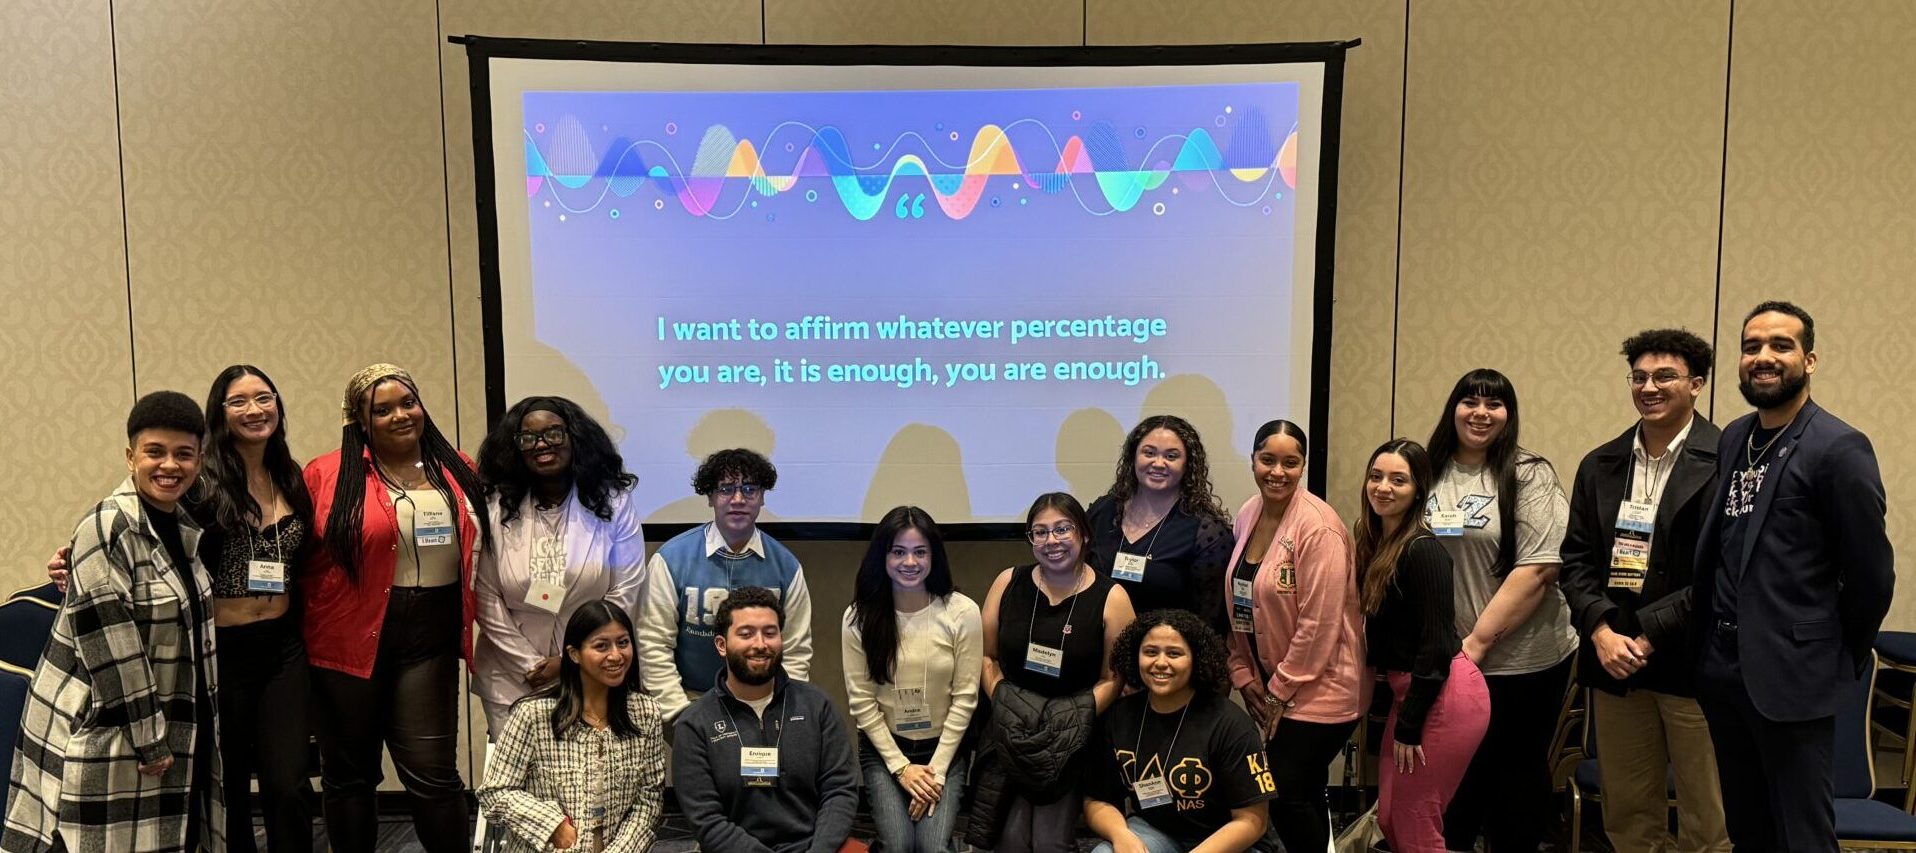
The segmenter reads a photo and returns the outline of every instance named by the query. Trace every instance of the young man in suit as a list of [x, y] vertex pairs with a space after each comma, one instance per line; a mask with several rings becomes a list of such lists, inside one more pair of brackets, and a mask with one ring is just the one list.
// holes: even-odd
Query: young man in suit
[[[1710, 734], [1695, 696], [1687, 621], [1696, 545], [1715, 494], [1719, 429], [1694, 409], [1709, 376], [1713, 355], [1709, 343], [1685, 329], [1654, 329], [1637, 334], [1623, 343], [1629, 391], [1639, 418], [1629, 429], [1584, 456], [1574, 480], [1560, 582], [1583, 642], [1579, 681], [1593, 689], [1590, 706], [1598, 749], [1605, 829], [1617, 853], [1649, 853], [1669, 849], [1723, 853], [1730, 851]], [[1667, 773], [1674, 770], [1680, 820], [1677, 846], [1669, 847]]]
[[1716, 749], [1729, 833], [1738, 853], [1837, 851], [1832, 783], [1834, 726], [1843, 684], [1862, 675], [1894, 586], [1892, 549], [1885, 532], [1885, 494], [1869, 438], [1811, 401], [1809, 384], [1817, 365], [1813, 318], [1789, 302], [1763, 302], [1747, 315], [1742, 332], [1738, 388], [1756, 410], [1725, 427], [1719, 447], [1719, 485], [1698, 547], [1693, 619], [1701, 646], [1701, 699]]

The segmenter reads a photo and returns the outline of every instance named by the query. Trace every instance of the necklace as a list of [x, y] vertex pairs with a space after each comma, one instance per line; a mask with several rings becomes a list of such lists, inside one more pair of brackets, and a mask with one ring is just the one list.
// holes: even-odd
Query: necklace
[[403, 478], [394, 474], [383, 462], [376, 461], [376, 466], [382, 478], [398, 490], [403, 491], [411, 490], [426, 483], [428, 479], [423, 470], [423, 462], [416, 462], [411, 465], [417, 477], [409, 477]]
[[1769, 450], [1789, 428], [1794, 421], [1794, 416], [1792, 420], [1788, 422], [1766, 441], [1760, 449], [1755, 446], [1754, 438], [1756, 430], [1752, 429], [1746, 440], [1746, 459], [1747, 467], [1754, 468], [1759, 460], [1763, 458]]

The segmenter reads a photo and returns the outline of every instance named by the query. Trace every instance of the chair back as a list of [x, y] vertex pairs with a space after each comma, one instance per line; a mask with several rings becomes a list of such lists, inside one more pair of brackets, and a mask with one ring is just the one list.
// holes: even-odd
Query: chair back
[[1874, 796], [1876, 786], [1870, 732], [1871, 714], [1870, 701], [1878, 666], [1876, 654], [1872, 650], [1865, 675], [1852, 680], [1846, 679], [1840, 687], [1841, 699], [1836, 717], [1833, 765], [1834, 796], [1839, 799], [1868, 799]]
[[35, 667], [49, 639], [59, 607], [31, 597], [22, 597], [0, 604], [0, 661], [28, 671]]
[[63, 595], [55, 584], [49, 582], [39, 586], [31, 587], [15, 591], [7, 596], [6, 600], [10, 601], [21, 598], [34, 598], [46, 602], [55, 606], [59, 606], [63, 599]]
[[[30, 687], [30, 673], [7, 664], [0, 664], [0, 743], [5, 744], [9, 752], [17, 741], [26, 702]], [[0, 813], [4, 813], [8, 791], [6, 786], [0, 786]]]

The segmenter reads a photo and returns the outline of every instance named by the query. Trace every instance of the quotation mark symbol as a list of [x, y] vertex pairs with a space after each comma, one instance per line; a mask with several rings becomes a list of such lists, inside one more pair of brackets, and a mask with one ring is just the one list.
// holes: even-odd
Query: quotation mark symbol
[[925, 215], [923, 204], [925, 197], [922, 193], [915, 196], [908, 194], [901, 194], [898, 198], [894, 211], [897, 218], [904, 219], [908, 216], [913, 219], [919, 219]]

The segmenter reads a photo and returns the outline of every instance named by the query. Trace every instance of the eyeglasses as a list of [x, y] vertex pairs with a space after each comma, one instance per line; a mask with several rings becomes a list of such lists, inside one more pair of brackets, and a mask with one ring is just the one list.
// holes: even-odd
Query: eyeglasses
[[1062, 522], [1051, 528], [1039, 526], [1032, 527], [1026, 532], [1030, 541], [1035, 544], [1042, 543], [1052, 538], [1068, 539], [1078, 531], [1075, 525], [1069, 522]]
[[1690, 377], [1671, 369], [1657, 370], [1654, 374], [1641, 371], [1631, 371], [1626, 378], [1631, 388], [1639, 388], [1652, 383], [1658, 387], [1664, 387]]
[[251, 404], [263, 410], [275, 408], [279, 397], [276, 393], [266, 392], [249, 397], [237, 396], [226, 399], [222, 404], [226, 409], [236, 412], [244, 411]]
[[749, 500], [758, 496], [762, 491], [762, 487], [757, 484], [749, 483], [727, 483], [716, 486], [713, 490], [713, 494], [728, 499], [736, 495]]
[[566, 445], [568, 436], [565, 427], [554, 425], [538, 432], [528, 431], [515, 432], [514, 437], [517, 447], [521, 450], [531, 450], [541, 441], [551, 447], [560, 447]]

